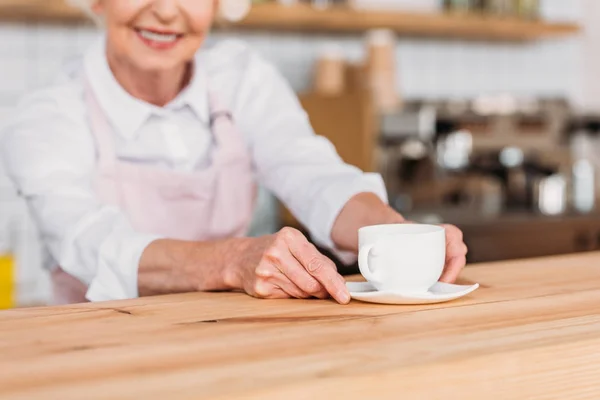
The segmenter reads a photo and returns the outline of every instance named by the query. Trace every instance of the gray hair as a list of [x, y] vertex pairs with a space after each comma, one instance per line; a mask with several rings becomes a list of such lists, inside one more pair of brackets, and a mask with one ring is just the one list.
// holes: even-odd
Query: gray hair
[[[252, 2], [251, 0], [221, 0], [219, 3], [219, 14], [228, 21], [238, 21], [244, 18], [249, 12]], [[97, 24], [102, 25], [102, 20], [94, 13], [92, 8], [95, 3], [100, 0], [67, 0], [70, 4], [80, 9], [93, 19]]]
[[83, 11], [87, 15], [95, 21], [98, 25], [102, 25], [102, 19], [100, 18], [94, 13], [92, 8], [96, 2], [100, 0], [66, 0], [69, 4]]

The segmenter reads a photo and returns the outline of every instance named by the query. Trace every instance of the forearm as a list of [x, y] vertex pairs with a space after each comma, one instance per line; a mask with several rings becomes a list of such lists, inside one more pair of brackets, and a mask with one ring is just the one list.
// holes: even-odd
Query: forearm
[[349, 200], [344, 207], [338, 216], [334, 224], [331, 235], [333, 241], [338, 249], [348, 251], [358, 252], [358, 230], [365, 226], [382, 224], [399, 223], [405, 221], [403, 217], [380, 199], [378, 196], [372, 193], [360, 193]]
[[138, 285], [139, 295], [143, 296], [200, 291], [218, 291], [236, 289], [237, 283], [229, 269], [232, 264], [240, 261], [235, 258], [239, 255], [239, 248], [243, 246], [244, 239], [235, 239], [205, 242], [191, 242], [175, 240], [158, 240], [151, 243], [145, 250], [141, 257], [138, 273]]

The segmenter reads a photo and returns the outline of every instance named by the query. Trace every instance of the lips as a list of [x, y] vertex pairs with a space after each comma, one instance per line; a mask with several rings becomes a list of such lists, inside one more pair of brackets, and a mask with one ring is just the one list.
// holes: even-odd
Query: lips
[[154, 49], [163, 50], [171, 49], [177, 44], [184, 35], [175, 32], [157, 31], [158, 30], [142, 29], [135, 29], [135, 30], [139, 38], [148, 46]]

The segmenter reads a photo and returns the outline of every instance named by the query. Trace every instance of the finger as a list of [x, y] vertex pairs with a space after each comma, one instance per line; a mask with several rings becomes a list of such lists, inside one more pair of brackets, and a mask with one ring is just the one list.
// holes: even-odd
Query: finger
[[290, 252], [287, 244], [284, 246], [276, 246], [265, 255], [266, 260], [274, 266], [286, 279], [280, 279], [281, 282], [289, 280], [303, 292], [308, 293], [317, 297], [323, 298], [323, 292], [328, 298], [325, 288], [312, 276], [308, 272]]
[[445, 228], [446, 234], [446, 260], [449, 260], [460, 255], [467, 255], [467, 248], [463, 241], [463, 234], [461, 230], [455, 226], [446, 224], [441, 226]]
[[319, 283], [319, 288], [317, 291], [310, 293], [304, 290], [297, 285], [293, 282], [285, 275], [279, 271], [271, 278], [271, 282], [275, 285], [281, 288], [288, 293], [294, 297], [299, 298], [311, 298], [326, 299], [330, 297], [330, 296], [326, 289]]
[[341, 304], [346, 304], [350, 302], [350, 295], [346, 286], [345, 279], [338, 273], [335, 264], [329, 259], [320, 253], [312, 244], [308, 243], [300, 247], [304, 247], [304, 250], [299, 250], [297, 254], [306, 271], [320, 282], [328, 294]]
[[[256, 275], [272, 285], [281, 289], [292, 297], [302, 299], [313, 297], [321, 299], [325, 299], [329, 297], [329, 293], [313, 277], [309, 275], [309, 278], [315, 281], [317, 285], [317, 289], [312, 292], [314, 293], [308, 293], [300, 288], [293, 282], [276, 266], [272, 263], [267, 261], [262, 263], [256, 270]], [[308, 274], [295, 258], [290, 255], [289, 256], [307, 276]]]
[[440, 280], [446, 283], [454, 283], [457, 279], [459, 275], [462, 270], [466, 265], [466, 256], [457, 256], [447, 261], [445, 269]]
[[302, 239], [295, 235], [294, 232], [286, 232], [285, 239], [292, 254], [306, 270], [311, 275], [319, 281], [333, 298], [341, 304], [346, 304], [350, 302], [350, 295], [346, 287], [344, 278], [339, 275], [333, 262], [318, 252], [318, 250], [301, 235]]
[[468, 251], [467, 247], [465, 243], [461, 241], [455, 241], [447, 244], [446, 255], [446, 260], [448, 260], [461, 256], [466, 256], [466, 255]]
[[252, 288], [246, 292], [254, 297], [264, 299], [286, 299], [290, 298], [290, 295], [281, 289], [270, 282], [264, 279], [259, 278], [254, 282]]
[[446, 240], [447, 244], [448, 244], [456, 242], [463, 242], [463, 233], [460, 229], [453, 225], [450, 225], [446, 224], [441, 226], [445, 228], [446, 236]]
[[285, 292], [289, 295], [294, 298], [303, 298], [303, 299], [312, 297], [311, 295], [301, 290], [299, 287], [289, 280], [290, 279], [274, 267], [273, 268], [275, 271], [271, 274], [267, 280], [274, 286], [279, 288]]
[[274, 288], [269, 296], [263, 298], [265, 299], [269, 299], [273, 300], [278, 299], [289, 299], [293, 297], [280, 288]]
[[286, 277], [282, 274], [280, 279], [276, 278], [272, 279], [272, 283], [288, 294], [290, 297], [298, 299], [308, 299], [314, 296], [311, 295], [303, 291]]

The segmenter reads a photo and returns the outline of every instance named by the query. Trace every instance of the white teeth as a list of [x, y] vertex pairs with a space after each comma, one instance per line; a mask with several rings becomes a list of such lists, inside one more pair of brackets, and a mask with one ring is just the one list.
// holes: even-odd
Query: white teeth
[[171, 43], [177, 40], [177, 35], [175, 34], [165, 34], [157, 33], [145, 30], [140, 30], [140, 35], [144, 38], [148, 40], [154, 41], [162, 43]]

